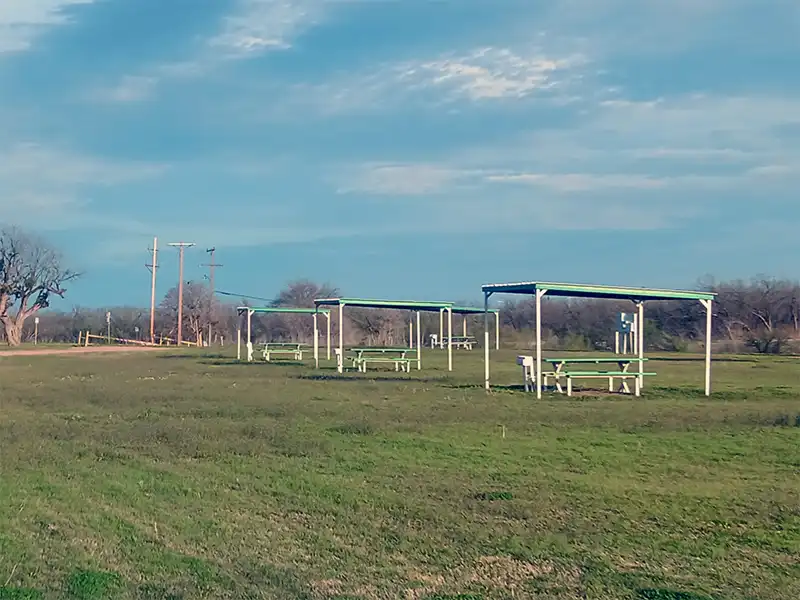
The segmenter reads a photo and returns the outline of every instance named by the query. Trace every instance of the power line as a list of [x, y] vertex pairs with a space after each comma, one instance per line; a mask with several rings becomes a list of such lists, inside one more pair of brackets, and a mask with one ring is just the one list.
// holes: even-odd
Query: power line
[[215, 294], [220, 295], [234, 297], [245, 299], [263, 301], [272, 304], [274, 303], [274, 299], [270, 299], [261, 297], [250, 296], [242, 294], [233, 293], [222, 291], [216, 291]]

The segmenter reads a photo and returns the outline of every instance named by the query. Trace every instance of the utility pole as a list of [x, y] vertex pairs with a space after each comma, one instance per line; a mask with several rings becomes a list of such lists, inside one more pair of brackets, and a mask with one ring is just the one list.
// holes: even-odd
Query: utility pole
[[214, 259], [216, 248], [212, 247], [205, 251], [210, 254], [210, 262], [200, 266], [205, 266], [209, 268], [209, 273], [207, 277], [209, 281], [210, 290], [210, 294], [208, 336], [208, 344], [211, 345], [212, 341], [212, 323], [214, 315], [214, 292], [215, 288], [214, 283], [215, 281], [214, 276], [216, 267], [222, 267], [223, 265], [215, 263]]
[[190, 247], [195, 245], [194, 243], [182, 242], [178, 242], [176, 243], [169, 243], [168, 245], [179, 248], [179, 276], [178, 299], [178, 311], [177, 334], [177, 345], [180, 346], [182, 342], [182, 327], [183, 305], [183, 287], [184, 257], [184, 251], [186, 247]]
[[154, 237], [152, 252], [152, 264], [144, 265], [151, 270], [152, 275], [151, 286], [151, 296], [150, 319], [150, 340], [151, 344], [155, 344], [154, 326], [155, 320], [156, 281], [156, 269], [158, 268], [157, 261], [157, 237]]

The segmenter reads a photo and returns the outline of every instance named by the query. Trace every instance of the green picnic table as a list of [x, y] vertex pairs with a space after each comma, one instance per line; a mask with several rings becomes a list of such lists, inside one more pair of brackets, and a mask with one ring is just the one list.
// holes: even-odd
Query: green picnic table
[[269, 342], [264, 344], [263, 353], [263, 357], [268, 363], [272, 356], [289, 356], [297, 360], [302, 360], [304, 351], [308, 350], [310, 346], [306, 344], [289, 342]]
[[[357, 347], [349, 349], [348, 357], [352, 362], [353, 366], [362, 372], [366, 372], [368, 364], [375, 363], [394, 364], [396, 372], [402, 370], [406, 372], [410, 372], [411, 364], [412, 360], [416, 359], [416, 350], [408, 347]], [[413, 353], [413, 357], [408, 355]]]
[[[618, 392], [631, 393], [628, 383], [628, 379], [634, 379], [635, 396], [639, 396], [641, 389], [641, 376], [655, 376], [655, 373], [628, 370], [632, 364], [642, 365], [648, 358], [614, 356], [616, 357], [553, 357], [543, 358], [543, 362], [551, 363], [554, 371], [542, 373], [544, 387], [547, 387], [549, 378], [553, 378], [556, 388], [560, 393], [564, 393], [560, 379], [565, 378], [567, 385], [567, 396], [572, 396], [572, 379], [608, 378], [609, 391], [614, 391], [614, 379], [618, 379], [622, 382]], [[612, 364], [617, 366], [618, 370], [589, 370], [585, 367], [573, 369], [568, 365], [574, 365], [578, 366], [591, 364], [600, 365]]]

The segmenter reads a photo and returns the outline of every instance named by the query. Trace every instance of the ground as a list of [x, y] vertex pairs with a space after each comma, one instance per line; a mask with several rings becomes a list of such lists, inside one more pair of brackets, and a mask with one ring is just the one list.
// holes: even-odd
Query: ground
[[0, 600], [29, 598], [126, 599], [232, 598], [319, 599], [531, 598], [777, 600], [800, 597], [800, 358], [724, 357], [714, 364], [715, 392], [710, 400], [701, 395], [703, 363], [695, 357], [675, 355], [652, 361], [643, 398], [596, 395], [536, 398], [510, 387], [521, 379], [512, 351], [496, 355], [495, 382], [505, 385], [488, 395], [482, 389], [480, 352], [457, 352], [452, 376], [445, 371], [441, 352], [420, 372], [338, 376], [330, 367], [318, 373], [307, 365], [238, 364], [228, 357], [190, 350], [64, 356], [0, 356]]

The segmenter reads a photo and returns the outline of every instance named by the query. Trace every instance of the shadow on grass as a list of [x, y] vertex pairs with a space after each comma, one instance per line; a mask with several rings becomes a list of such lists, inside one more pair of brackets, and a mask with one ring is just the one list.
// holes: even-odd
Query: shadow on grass
[[438, 382], [441, 380], [434, 378], [421, 378], [401, 375], [393, 376], [389, 374], [385, 375], [361, 374], [338, 374], [334, 368], [331, 374], [298, 375], [294, 378], [301, 380], [314, 381], [332, 381], [355, 382], [384, 382], [429, 383]]
[[685, 592], [659, 588], [644, 588], [636, 590], [637, 596], [637, 600], [712, 600], [709, 596], [697, 594], [692, 592]]

